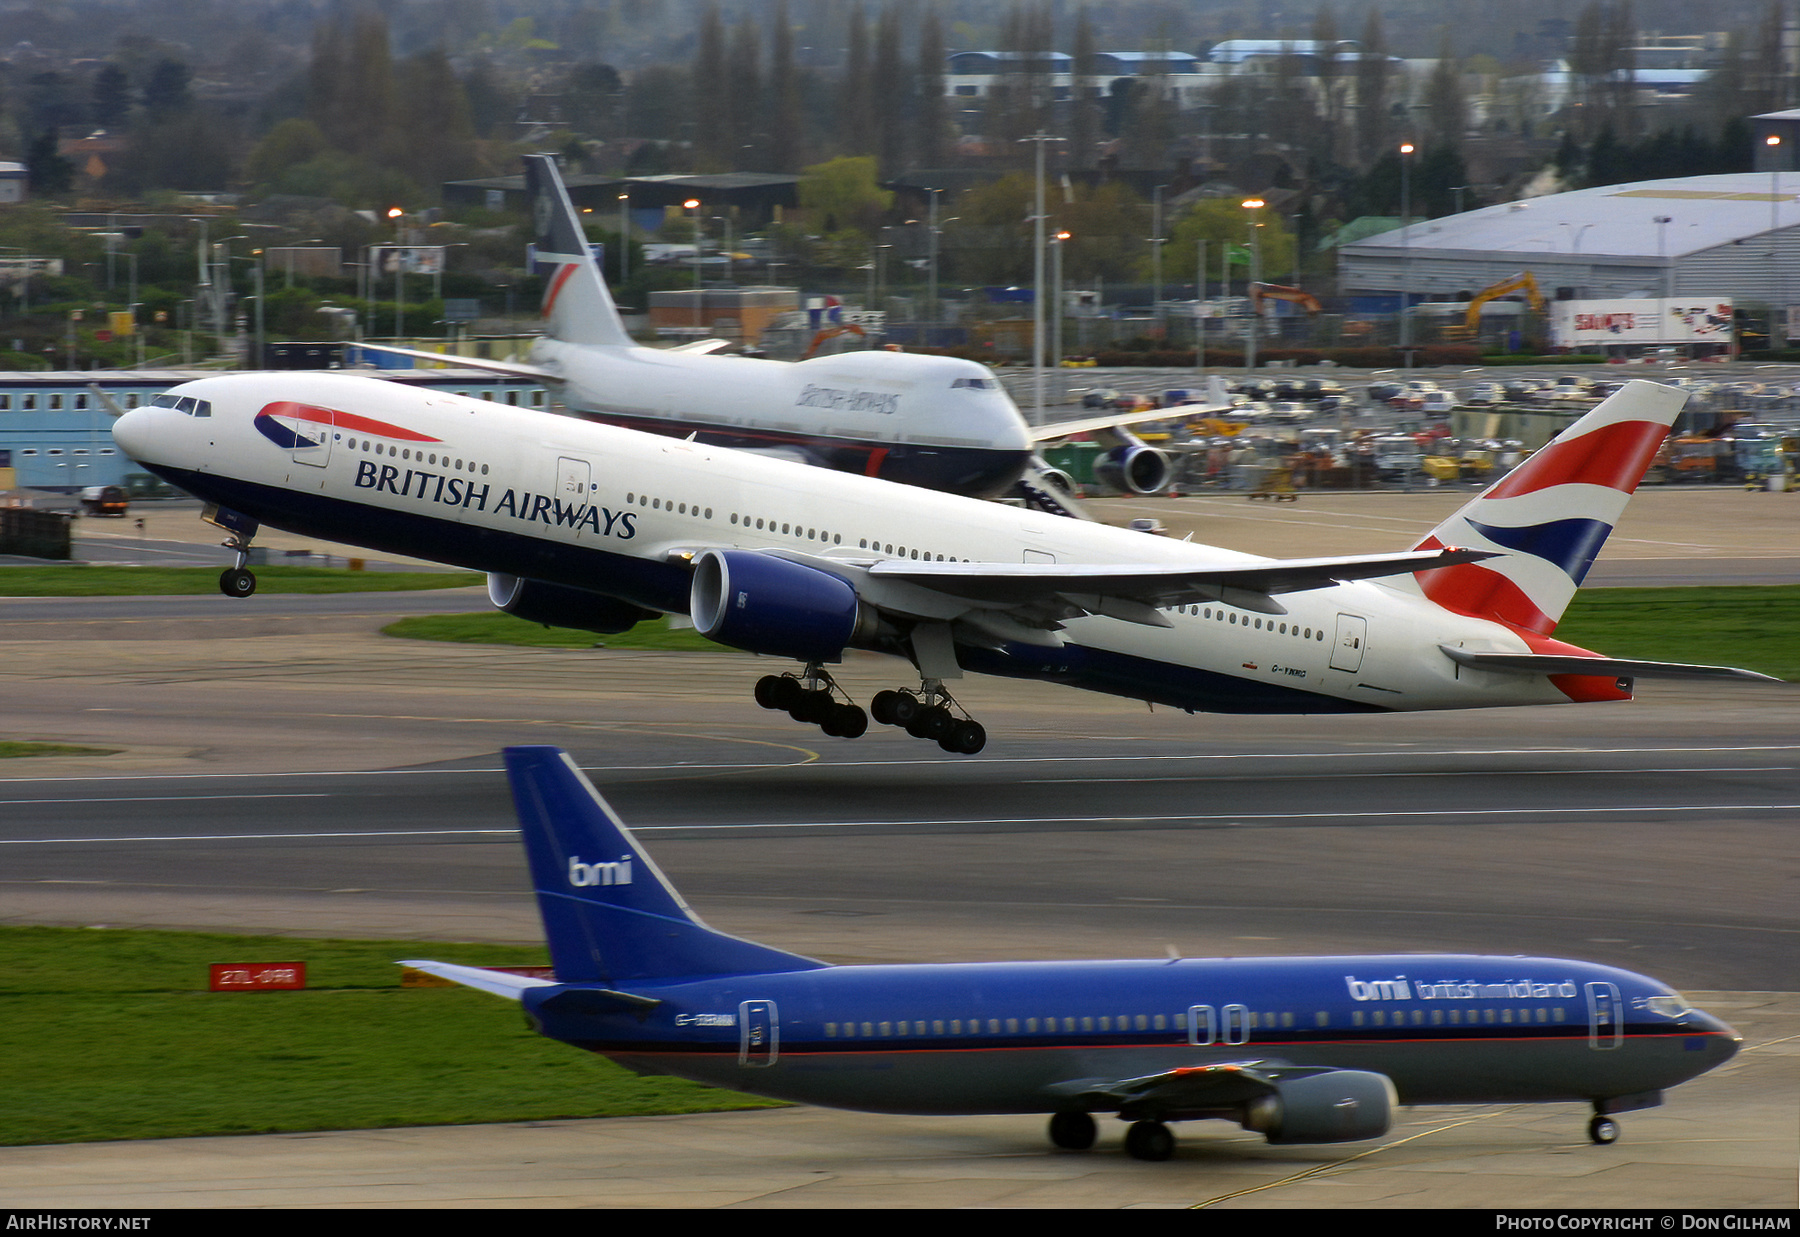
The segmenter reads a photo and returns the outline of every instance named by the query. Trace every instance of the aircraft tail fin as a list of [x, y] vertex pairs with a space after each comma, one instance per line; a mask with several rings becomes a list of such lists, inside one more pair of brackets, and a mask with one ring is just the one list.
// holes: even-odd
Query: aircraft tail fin
[[719, 933], [698, 919], [598, 792], [564, 752], [548, 745], [506, 748], [505, 757], [520, 827], [558, 981], [618, 984], [637, 980], [780, 972], [819, 968], [826, 964]]
[[1688, 398], [1681, 390], [1642, 380], [1630, 382], [1434, 529], [1415, 549], [1449, 546], [1497, 552], [1485, 561], [1416, 573], [1415, 580], [1425, 596], [1454, 612], [1496, 620], [1523, 632], [1548, 636], [1555, 628]]
[[542, 308], [547, 338], [575, 344], [629, 346], [633, 344], [613, 301], [552, 156], [530, 155], [524, 157], [526, 186], [534, 223], [537, 260], [556, 268], [547, 281]]

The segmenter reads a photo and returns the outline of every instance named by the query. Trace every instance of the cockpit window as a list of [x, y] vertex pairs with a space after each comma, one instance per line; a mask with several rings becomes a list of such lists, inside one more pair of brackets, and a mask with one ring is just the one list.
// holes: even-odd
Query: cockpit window
[[172, 408], [185, 414], [197, 417], [211, 417], [210, 402], [192, 397], [178, 397], [167, 393], [157, 395], [151, 402], [149, 406]]
[[1644, 1007], [1650, 1012], [1666, 1017], [1675, 1018], [1689, 1012], [1691, 1006], [1680, 994], [1673, 991], [1647, 998], [1644, 1002]]
[[998, 389], [999, 385], [997, 379], [978, 377], [964, 377], [955, 379], [952, 384], [953, 389], [963, 388], [976, 389]]

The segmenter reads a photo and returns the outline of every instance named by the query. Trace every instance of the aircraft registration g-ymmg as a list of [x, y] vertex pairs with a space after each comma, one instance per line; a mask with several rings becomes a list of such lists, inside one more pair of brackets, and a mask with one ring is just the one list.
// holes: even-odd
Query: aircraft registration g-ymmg
[[[1294, 714], [1428, 710], [1629, 699], [1634, 675], [1766, 677], [1724, 668], [1609, 659], [1552, 639], [1550, 634], [1685, 399], [1679, 390], [1634, 381], [1466, 505], [1410, 552], [1330, 558], [1269, 559], [492, 403], [339, 374], [237, 374], [189, 382], [118, 418], [113, 435], [129, 457], [216, 508], [208, 517], [230, 530], [239, 563], [221, 574], [222, 591], [243, 598], [255, 590], [245, 557], [258, 523], [391, 553], [416, 556], [489, 573], [489, 598], [511, 614], [546, 624], [612, 634], [658, 614], [689, 614], [701, 634], [732, 648], [801, 661], [799, 674], [763, 676], [756, 700], [843, 738], [863, 735], [870, 716], [958, 753], [980, 751], [986, 731], [957, 707], [943, 684], [972, 671], [1062, 684], [1196, 711]], [[876, 693], [866, 714], [825, 670], [851, 647], [891, 653], [913, 662], [920, 684]]]
[[1096, 1112], [1130, 1121], [1125, 1148], [1138, 1159], [1168, 1160], [1175, 1146], [1166, 1122], [1223, 1117], [1280, 1144], [1356, 1141], [1385, 1135], [1397, 1104], [1566, 1102], [1591, 1104], [1590, 1139], [1606, 1144], [1618, 1137], [1614, 1114], [1660, 1105], [1663, 1091], [1722, 1064], [1738, 1050], [1738, 1034], [1658, 981], [1609, 966], [1551, 958], [1421, 954], [1366, 956], [835, 966], [716, 932], [700, 921], [571, 760], [551, 746], [508, 748], [506, 763], [553, 964], [554, 980], [419, 959], [405, 965], [520, 1002], [540, 1034], [603, 1055], [641, 1074], [667, 1074], [791, 1101], [870, 1111], [931, 1114], [1049, 1113], [1051, 1142], [1076, 1151], [1094, 1145]]
[[[543, 306], [544, 334], [534, 343], [529, 364], [466, 358], [397, 347], [366, 345], [367, 349], [537, 379], [561, 391], [564, 404], [575, 414], [618, 426], [675, 436], [962, 495], [992, 496], [1011, 491], [1030, 504], [1057, 514], [1083, 515], [1069, 479], [1037, 456], [1038, 445], [1084, 432], [1107, 444], [1094, 466], [1098, 479], [1128, 493], [1152, 493], [1167, 485], [1172, 471], [1167, 456], [1131, 435], [1126, 424], [1177, 415], [1166, 411], [1119, 413], [1030, 428], [989, 368], [965, 359], [883, 351], [850, 352], [791, 363], [710, 353], [727, 342], [715, 339], [666, 349], [639, 345], [627, 332], [551, 155], [524, 158], [526, 187], [535, 226], [535, 260], [548, 270]], [[1214, 410], [1198, 406], [1180, 410], [1188, 416]]]

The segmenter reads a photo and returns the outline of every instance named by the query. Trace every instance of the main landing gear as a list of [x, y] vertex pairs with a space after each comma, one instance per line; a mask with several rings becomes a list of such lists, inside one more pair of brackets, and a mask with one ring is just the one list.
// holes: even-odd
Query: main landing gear
[[877, 722], [905, 729], [912, 737], [936, 741], [943, 750], [956, 754], [976, 754], [985, 747], [986, 729], [965, 714], [960, 720], [951, 711], [952, 707], [961, 709], [937, 679], [925, 679], [918, 691], [882, 691], [871, 702], [870, 713]]
[[[1124, 1147], [1132, 1158], [1153, 1162], [1167, 1161], [1173, 1156], [1177, 1141], [1167, 1124], [1153, 1120], [1138, 1120], [1128, 1126]], [[1050, 1140], [1057, 1148], [1073, 1151], [1087, 1151], [1094, 1146], [1096, 1139], [1096, 1124], [1091, 1114], [1084, 1112], [1061, 1112], [1050, 1117], [1048, 1131]]]
[[818, 725], [827, 736], [846, 738], [860, 738], [868, 729], [868, 713], [848, 699], [841, 703], [834, 699], [833, 691], [842, 691], [828, 673], [816, 664], [810, 664], [798, 677], [791, 675], [769, 675], [759, 679], [755, 689], [755, 700], [765, 709], [784, 710], [797, 721]]
[[[946, 752], [974, 755], [985, 747], [986, 730], [965, 713], [959, 719], [951, 708], [961, 709], [938, 680], [926, 679], [918, 690], [882, 691], [873, 698], [869, 712], [852, 702], [827, 672], [814, 662], [797, 675], [767, 675], [757, 681], [754, 695], [758, 704], [765, 709], [785, 711], [797, 721], [817, 725], [831, 737], [858, 738], [866, 733], [871, 716], [877, 722], [902, 728], [915, 737], [936, 741]], [[845, 695], [841, 703], [835, 695]]]

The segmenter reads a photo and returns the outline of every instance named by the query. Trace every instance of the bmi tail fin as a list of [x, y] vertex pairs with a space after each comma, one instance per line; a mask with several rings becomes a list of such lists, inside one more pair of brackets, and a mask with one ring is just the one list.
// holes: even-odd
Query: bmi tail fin
[[557, 981], [620, 984], [636, 980], [782, 972], [819, 968], [827, 964], [718, 933], [700, 921], [570, 758], [555, 746], [508, 747], [504, 755]]
[[633, 344], [607, 288], [552, 156], [532, 155], [524, 157], [526, 186], [534, 223], [537, 261], [557, 266], [546, 285], [542, 309], [548, 338], [575, 344], [629, 346]]
[[1645, 381], [1633, 381], [1563, 431], [1552, 442], [1457, 511], [1414, 548], [1424, 550], [1447, 546], [1494, 551], [1498, 556], [1480, 562], [1416, 573], [1417, 585], [1429, 599], [1454, 612], [1495, 620], [1522, 631], [1547, 636], [1554, 630], [1685, 403], [1684, 391]]

